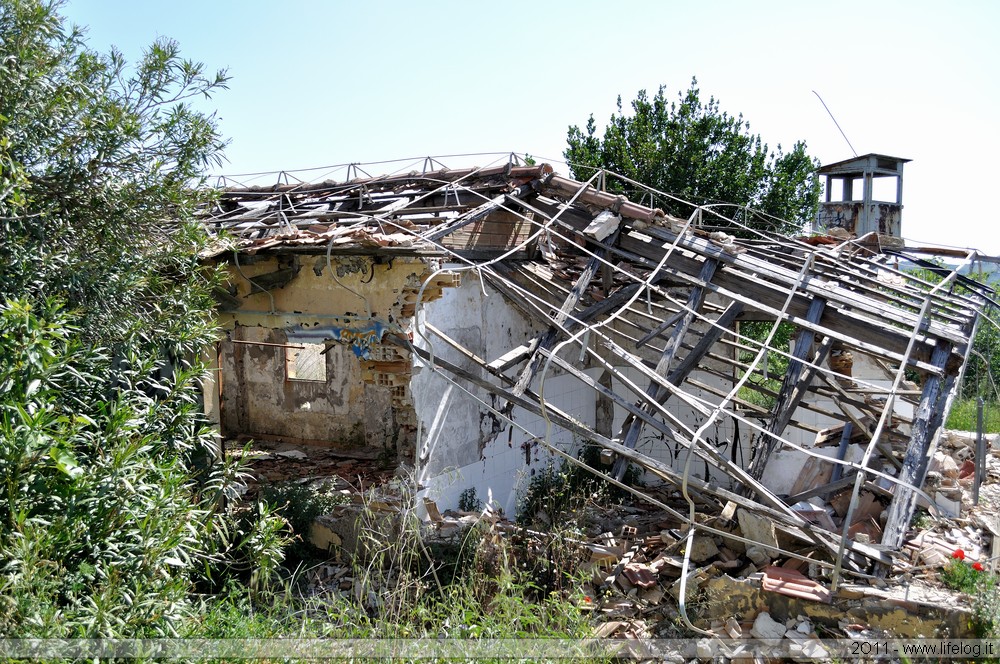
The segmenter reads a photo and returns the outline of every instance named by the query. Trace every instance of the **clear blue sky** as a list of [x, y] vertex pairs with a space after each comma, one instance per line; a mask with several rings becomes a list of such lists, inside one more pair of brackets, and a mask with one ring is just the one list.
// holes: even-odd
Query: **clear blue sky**
[[[820, 92], [858, 153], [878, 152], [912, 159], [905, 170], [903, 232], [909, 238], [1000, 253], [1000, 234], [993, 206], [1000, 139], [995, 118], [1000, 108], [1000, 3], [993, 1], [794, 1], [528, 2], [391, 2], [164, 0], [70, 0], [63, 13], [88, 30], [90, 46], [103, 52], [114, 43], [132, 60], [158, 35], [178, 39], [184, 55], [230, 72], [231, 86], [211, 101], [231, 142], [222, 174], [269, 172], [410, 157], [496, 151], [528, 153], [559, 166], [569, 124], [583, 125], [591, 113], [604, 124], [620, 94], [627, 103], [640, 90], [666, 85], [672, 97], [696, 76], [704, 96], [714, 95], [729, 113], [741, 113], [771, 146], [806, 140], [810, 153], [827, 163], [851, 157], [850, 149], [811, 90]], [[338, 178], [338, 173], [321, 170], [298, 174], [304, 179]], [[366, 168], [372, 175], [397, 169], [400, 164]], [[253, 180], [259, 184], [275, 181], [272, 175]], [[443, 159], [449, 167], [469, 161]]]

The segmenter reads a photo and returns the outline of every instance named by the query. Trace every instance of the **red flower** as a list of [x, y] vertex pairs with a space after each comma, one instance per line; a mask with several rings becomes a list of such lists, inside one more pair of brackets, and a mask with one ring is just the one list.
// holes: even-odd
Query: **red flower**
[[984, 571], [984, 568], [982, 564], [978, 562], [976, 562], [972, 564], [972, 568], [977, 571], [981, 571], [980, 572]]
[[961, 549], [957, 549], [951, 554], [953, 559], [961, 560], [965, 560], [965, 552]]
[[591, 597], [587, 596], [584, 596], [583, 600], [587, 603], [591, 603], [592, 601]]

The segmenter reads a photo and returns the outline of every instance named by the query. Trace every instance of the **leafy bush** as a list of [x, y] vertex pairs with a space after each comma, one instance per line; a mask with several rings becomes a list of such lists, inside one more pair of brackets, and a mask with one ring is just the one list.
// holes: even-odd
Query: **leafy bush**
[[340, 494], [327, 493], [310, 485], [292, 483], [283, 483], [265, 486], [262, 490], [260, 498], [272, 510], [286, 519], [295, 540], [290, 540], [289, 553], [298, 560], [306, 560], [316, 557], [316, 549], [304, 539], [308, 537], [311, 526], [317, 517], [330, 513], [336, 506], [348, 503], [348, 498]]
[[0, 503], [1, 594], [8, 604], [0, 619], [0, 633], [51, 636], [169, 635], [194, 606], [186, 595], [197, 582], [212, 582], [210, 567], [273, 573], [282, 542], [273, 529], [278, 519], [265, 512], [241, 530], [223, 507], [240, 471], [215, 459], [212, 430], [199, 425], [198, 369], [178, 366], [162, 397], [148, 396], [150, 365], [137, 359], [127, 368], [81, 342], [74, 316], [48, 301], [40, 311], [21, 300], [0, 305], [0, 403], [0, 489], [6, 499]]
[[187, 101], [225, 86], [225, 73], [205, 76], [202, 65], [180, 58], [177, 44], [163, 39], [151, 46], [132, 72], [117, 51], [103, 56], [88, 50], [78, 29], [67, 29], [55, 3], [32, 0], [0, 0], [0, 233], [5, 257], [0, 263], [0, 557], [0, 635], [8, 637], [161, 636], [177, 635], [201, 608], [194, 589], [217, 589], [227, 576], [240, 576], [261, 589], [274, 574], [281, 559], [283, 521], [265, 509], [244, 520], [231, 510], [242, 469], [220, 459], [214, 434], [203, 418], [200, 385], [206, 370], [197, 358], [216, 339], [212, 292], [219, 276], [201, 267], [198, 256], [207, 239], [191, 213], [211, 195], [202, 185], [202, 169], [220, 159], [223, 143], [212, 117], [191, 108]]

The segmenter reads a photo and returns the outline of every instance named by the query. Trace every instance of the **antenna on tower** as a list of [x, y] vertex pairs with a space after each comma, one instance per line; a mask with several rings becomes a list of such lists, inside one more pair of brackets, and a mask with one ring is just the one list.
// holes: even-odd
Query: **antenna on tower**
[[828, 107], [823, 100], [819, 93], [814, 90], [813, 92], [817, 97], [820, 101], [845, 140], [856, 157], [858, 156], [858, 154], [837, 121]]

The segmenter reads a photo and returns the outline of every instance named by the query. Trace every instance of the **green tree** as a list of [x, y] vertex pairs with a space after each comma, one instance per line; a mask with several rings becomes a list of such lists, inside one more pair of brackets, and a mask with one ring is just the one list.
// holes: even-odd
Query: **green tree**
[[200, 64], [181, 58], [176, 43], [162, 39], [151, 46], [133, 71], [117, 51], [103, 57], [87, 48], [79, 29], [66, 27], [55, 3], [32, 0], [0, 0], [0, 343], [0, 636], [132, 636], [176, 634], [197, 609], [192, 589], [211, 585], [210, 568], [262, 573], [272, 569], [277, 560], [276, 531], [282, 522], [266, 515], [240, 521], [224, 507], [239, 470], [216, 459], [214, 438], [201, 413], [199, 383], [205, 372], [197, 357], [215, 338], [212, 292], [217, 276], [199, 267], [198, 252], [207, 240], [191, 214], [207, 195], [200, 175], [205, 167], [219, 161], [223, 143], [213, 118], [190, 105], [226, 85], [225, 72], [207, 76]]
[[[656, 198], [654, 203], [671, 213], [685, 218], [693, 211], [691, 205], [732, 204], [738, 207], [719, 207], [718, 212], [746, 226], [785, 233], [794, 232], [815, 215], [821, 187], [815, 171], [819, 163], [807, 155], [805, 142], [797, 142], [787, 154], [778, 146], [773, 152], [750, 130], [742, 115], [732, 116], [722, 110], [714, 96], [703, 104], [694, 78], [689, 89], [674, 102], [668, 102], [663, 85], [651, 99], [643, 89], [631, 105], [631, 115], [623, 111], [621, 96], [601, 138], [592, 114], [583, 130], [576, 125], [569, 127], [565, 156], [576, 179], [589, 179], [597, 169], [606, 169], [683, 200]], [[606, 187], [640, 201], [646, 194], [640, 185], [609, 178]]]

